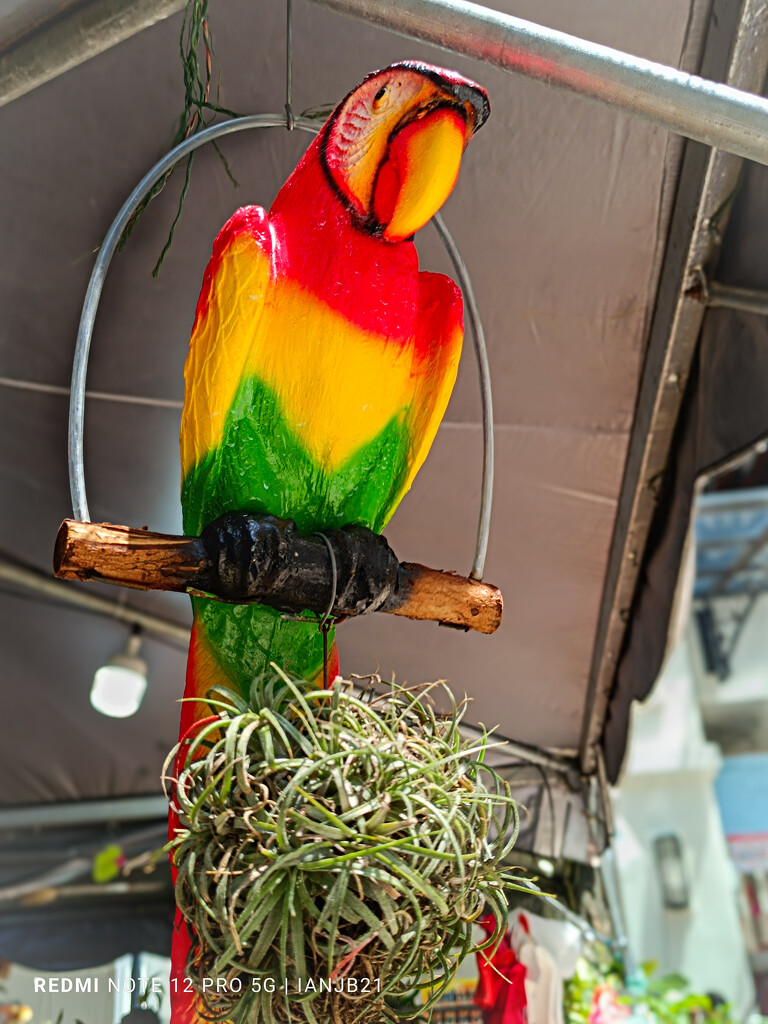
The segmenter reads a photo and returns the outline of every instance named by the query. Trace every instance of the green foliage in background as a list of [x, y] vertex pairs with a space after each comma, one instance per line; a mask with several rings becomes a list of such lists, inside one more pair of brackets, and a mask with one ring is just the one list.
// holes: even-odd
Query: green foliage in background
[[680, 974], [670, 974], [655, 978], [657, 963], [651, 962], [642, 965], [642, 976], [627, 989], [621, 964], [605, 955], [601, 961], [599, 953], [593, 962], [581, 960], [573, 977], [565, 985], [565, 1024], [591, 1024], [595, 989], [600, 985], [609, 986], [617, 995], [619, 1005], [628, 1009], [627, 1024], [641, 1020], [649, 1024], [736, 1024], [727, 1004], [714, 1007], [710, 995], [690, 993], [688, 980]]

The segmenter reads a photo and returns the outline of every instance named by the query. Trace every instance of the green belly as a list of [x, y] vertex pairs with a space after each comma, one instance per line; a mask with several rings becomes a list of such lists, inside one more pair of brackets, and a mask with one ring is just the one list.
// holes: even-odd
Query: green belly
[[[231, 408], [221, 444], [190, 471], [182, 483], [183, 526], [187, 535], [198, 535], [207, 524], [225, 512], [234, 510], [260, 514], [271, 514], [294, 520], [301, 531], [306, 533], [360, 523], [379, 533], [390, 517], [409, 469], [410, 444], [405, 415], [394, 417], [375, 439], [362, 446], [343, 466], [329, 473], [310, 456], [286, 423], [274, 392], [253, 376], [242, 383]], [[202, 598], [193, 598], [194, 615], [202, 638], [232, 683], [245, 694], [253, 678], [268, 669], [270, 661], [297, 675], [312, 679], [322, 668], [323, 644], [317, 625], [289, 621], [269, 607], [252, 605], [231, 606]]]

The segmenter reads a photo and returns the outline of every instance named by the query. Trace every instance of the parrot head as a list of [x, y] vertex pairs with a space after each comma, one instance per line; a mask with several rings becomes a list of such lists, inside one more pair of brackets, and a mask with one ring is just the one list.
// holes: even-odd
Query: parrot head
[[491, 109], [484, 89], [458, 74], [409, 60], [372, 73], [338, 105], [326, 124], [319, 140], [322, 166], [339, 198], [367, 231], [393, 242], [407, 239], [428, 222], [446, 200], [457, 180], [461, 157], [470, 138], [486, 120]]

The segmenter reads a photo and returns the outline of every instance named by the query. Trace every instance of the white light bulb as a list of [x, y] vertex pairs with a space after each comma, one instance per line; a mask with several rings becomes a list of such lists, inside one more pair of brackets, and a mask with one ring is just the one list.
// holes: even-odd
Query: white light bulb
[[146, 664], [137, 654], [140, 641], [139, 637], [134, 635], [130, 638], [125, 652], [111, 657], [107, 663], [95, 672], [90, 695], [90, 702], [95, 709], [106, 716], [117, 718], [131, 717], [139, 709], [147, 687], [147, 671]]

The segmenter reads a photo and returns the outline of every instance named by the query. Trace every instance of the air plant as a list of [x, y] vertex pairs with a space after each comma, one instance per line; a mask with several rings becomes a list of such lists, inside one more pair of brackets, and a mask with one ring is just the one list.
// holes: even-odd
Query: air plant
[[[255, 681], [248, 702], [220, 688], [207, 695], [211, 711], [169, 756], [164, 775], [173, 763], [169, 798], [178, 822], [172, 842], [177, 904], [194, 935], [187, 972], [199, 996], [199, 1012], [205, 1019], [254, 1024], [369, 1022], [427, 1013], [447, 987], [464, 955], [497, 944], [507, 925], [506, 887], [514, 886], [514, 875], [501, 865], [517, 836], [517, 809], [506, 782], [483, 762], [489, 735], [470, 744], [459, 731], [465, 705], [457, 706], [444, 683], [411, 690], [390, 684], [383, 693], [338, 679], [328, 690], [288, 676], [274, 665], [275, 675]], [[495, 933], [479, 946], [472, 941], [472, 923], [490, 910], [496, 921]], [[436, 686], [449, 695], [451, 714], [437, 715], [430, 696]], [[419, 1006], [407, 997], [417, 991], [425, 994]]]

